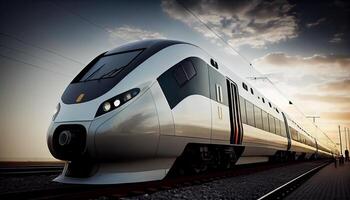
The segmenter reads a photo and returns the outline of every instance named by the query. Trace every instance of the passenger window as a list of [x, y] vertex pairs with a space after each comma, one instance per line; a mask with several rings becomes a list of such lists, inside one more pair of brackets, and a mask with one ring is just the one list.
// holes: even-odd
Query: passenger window
[[269, 113], [269, 125], [270, 129], [269, 129], [271, 133], [276, 133], [275, 126], [275, 118], [271, 115]]
[[265, 103], [265, 100], [262, 96], [262, 102]]
[[196, 75], [196, 71], [193, 65], [190, 61], [186, 60], [178, 64], [174, 70], [174, 76], [176, 80], [179, 85], [180, 86], [184, 85], [184, 84]]
[[287, 136], [285, 124], [283, 120], [281, 122], [280, 120], [281, 128], [281, 135], [285, 137]]
[[254, 92], [252, 88], [250, 88], [251, 94], [254, 95]]
[[242, 83], [242, 87], [247, 91], [248, 91], [248, 87], [243, 81]]
[[247, 120], [247, 124], [253, 126], [255, 126], [254, 117], [254, 111], [253, 104], [246, 100], [246, 108]]
[[298, 141], [298, 133], [297, 132], [294, 128], [290, 127], [291, 135], [293, 140]]
[[281, 134], [280, 120], [279, 119], [275, 119], [276, 129], [276, 134], [281, 135]]
[[248, 124], [247, 123], [247, 118], [246, 111], [245, 100], [244, 98], [240, 96], [240, 107], [241, 115], [242, 123]]
[[261, 109], [255, 106], [254, 105], [255, 120], [255, 122], [256, 128], [263, 129], [262, 117], [261, 110]]
[[269, 125], [268, 116], [267, 112], [263, 111], [262, 112], [262, 117], [263, 125], [263, 129], [268, 132], [269, 132]]

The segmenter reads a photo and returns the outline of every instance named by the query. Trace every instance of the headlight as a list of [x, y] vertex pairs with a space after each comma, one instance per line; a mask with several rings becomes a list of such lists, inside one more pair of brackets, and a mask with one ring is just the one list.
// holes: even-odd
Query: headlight
[[113, 104], [114, 104], [115, 107], [118, 107], [120, 104], [121, 103], [119, 99], [116, 99]]
[[95, 117], [97, 117], [113, 110], [119, 107], [136, 96], [140, 91], [140, 89], [139, 88], [135, 88], [128, 91], [114, 97], [102, 103], [99, 107], [96, 113]]
[[52, 118], [53, 122], [54, 121], [58, 114], [60, 110], [60, 103], [58, 103], [54, 112], [54, 114]]
[[111, 104], [109, 102], [105, 102], [103, 105], [103, 111], [108, 112], [111, 108]]

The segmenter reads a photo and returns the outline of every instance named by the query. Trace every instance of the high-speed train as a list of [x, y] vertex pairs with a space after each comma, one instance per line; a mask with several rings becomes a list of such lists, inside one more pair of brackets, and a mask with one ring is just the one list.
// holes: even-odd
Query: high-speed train
[[331, 157], [337, 153], [335, 146], [319, 141], [292, 120], [263, 95], [235, 74], [235, 66], [225, 67], [199, 47], [185, 42], [168, 40], [145, 40], [127, 44], [106, 52], [96, 57], [76, 76], [63, 93], [47, 135], [47, 142], [50, 151], [55, 158], [66, 161], [63, 173], [54, 180], [65, 183], [92, 184], [113, 184], [159, 180], [170, 174], [179, 174], [191, 172], [198, 173], [211, 168], [222, 169], [229, 168], [234, 165], [275, 160], [303, 159], [322, 157]]

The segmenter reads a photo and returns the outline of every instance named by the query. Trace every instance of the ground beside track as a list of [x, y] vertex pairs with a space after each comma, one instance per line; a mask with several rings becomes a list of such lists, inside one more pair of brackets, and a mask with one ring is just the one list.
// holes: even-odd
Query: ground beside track
[[303, 173], [323, 163], [316, 160], [316, 162], [307, 162], [268, 170], [247, 175], [231, 177], [232, 178], [226, 178], [198, 185], [165, 190], [153, 193], [127, 198], [133, 200], [138, 199], [142, 200], [157, 199], [207, 199], [256, 199]]
[[53, 179], [58, 176], [58, 174], [55, 174], [51, 175], [37, 175], [15, 176], [0, 176], [0, 194], [12, 192], [28, 191], [39, 190], [54, 188], [61, 187], [67, 187], [63, 184], [57, 183], [56, 182], [52, 182]]
[[322, 169], [308, 180], [302, 185], [289, 195], [286, 199], [289, 200], [294, 200], [315, 199], [319, 200], [340, 199], [350, 199], [350, 162], [346, 162], [341, 165], [334, 165], [334, 163], [327, 166]]

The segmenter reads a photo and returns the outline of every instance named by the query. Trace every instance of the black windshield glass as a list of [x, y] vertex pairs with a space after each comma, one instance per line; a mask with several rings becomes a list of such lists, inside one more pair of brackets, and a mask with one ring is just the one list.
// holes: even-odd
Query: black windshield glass
[[112, 77], [116, 75], [124, 67], [128, 65], [142, 50], [136, 50], [138, 51], [134, 51], [123, 53], [114, 54], [110, 55], [101, 57], [82, 77], [79, 81], [81, 81], [79, 82], [93, 80]]

